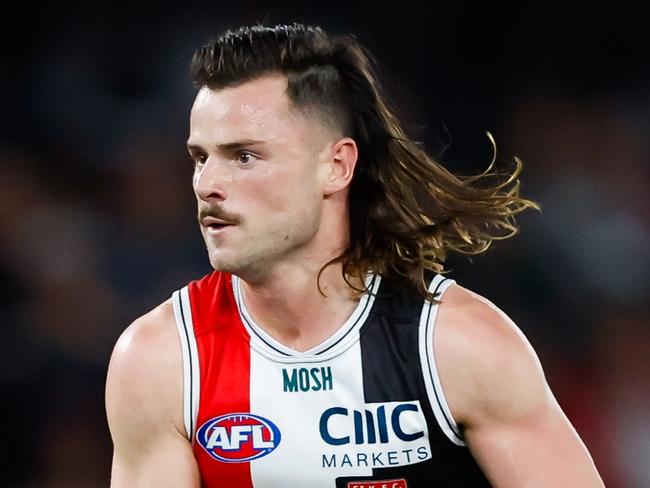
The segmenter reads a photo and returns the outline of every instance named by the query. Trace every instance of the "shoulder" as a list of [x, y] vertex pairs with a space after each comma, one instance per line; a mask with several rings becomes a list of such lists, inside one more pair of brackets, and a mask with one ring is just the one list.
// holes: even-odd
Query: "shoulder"
[[526, 415], [543, 403], [547, 395], [547, 386], [540, 363], [530, 343], [518, 327], [505, 313], [489, 300], [457, 284], [452, 284], [443, 296], [438, 310], [434, 340], [434, 349], [441, 382], [454, 419], [465, 428], [490, 417]]
[[182, 417], [182, 363], [180, 343], [175, 323], [172, 302], [168, 300], [137, 320], [127, 327], [116, 342], [109, 364], [106, 385], [106, 407], [112, 434], [118, 434], [134, 428], [142, 432], [172, 425], [180, 433], [184, 433]]
[[125, 368], [131, 370], [135, 368], [144, 372], [153, 366], [150, 362], [154, 361], [157, 367], [174, 365], [170, 357], [179, 356], [178, 345], [178, 339], [171, 300], [168, 300], [137, 319], [125, 329], [118, 339], [114, 348], [109, 366], [109, 372], [116, 373], [120, 372]]

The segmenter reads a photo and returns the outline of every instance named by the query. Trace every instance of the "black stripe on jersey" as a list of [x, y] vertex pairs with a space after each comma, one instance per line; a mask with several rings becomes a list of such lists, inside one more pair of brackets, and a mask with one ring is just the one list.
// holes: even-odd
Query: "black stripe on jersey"
[[[387, 464], [373, 467], [371, 476], [340, 477], [336, 478], [336, 488], [348, 488], [348, 483], [352, 482], [406, 479], [408, 488], [451, 487], [457, 488], [490, 487], [489, 483], [466, 447], [457, 445], [451, 442], [438, 423], [427, 394], [419, 351], [420, 319], [426, 302], [420, 295], [393, 281], [382, 277], [381, 287], [372, 310], [360, 332], [360, 342], [364, 399], [365, 403], [406, 402], [418, 401], [426, 420], [431, 458], [403, 466], [391, 466]], [[431, 273], [425, 277], [429, 286], [435, 274]], [[368, 449], [380, 449], [380, 443], [376, 443]]]
[[[464, 441], [464, 440], [459, 433], [454, 423], [448, 418], [440, 398], [438, 390], [435, 386], [436, 384], [433, 377], [432, 364], [433, 360], [430, 356], [433, 351], [433, 345], [427, 344], [425, 348], [428, 371], [431, 381], [434, 386], [435, 399], [438, 404], [447, 424], [458, 440]], [[428, 337], [429, 330], [432, 325], [430, 320], [431, 316], [431, 311], [436, 304], [428, 304], [425, 331], [427, 332], [424, 337]], [[434, 291], [434, 297], [440, 288], [449, 278], [445, 278], [439, 282]]]
[[190, 379], [189, 386], [190, 384], [190, 394], [189, 398], [190, 404], [190, 432], [188, 432], [188, 437], [192, 440], [194, 431], [193, 418], [194, 407], [193, 404], [194, 397], [192, 387], [193, 389], [193, 370], [192, 357], [190, 347], [190, 342], [187, 324], [186, 322], [184, 308], [183, 303], [180, 292], [176, 291], [177, 296], [181, 318], [186, 338], [187, 343], [188, 355], [189, 371]]

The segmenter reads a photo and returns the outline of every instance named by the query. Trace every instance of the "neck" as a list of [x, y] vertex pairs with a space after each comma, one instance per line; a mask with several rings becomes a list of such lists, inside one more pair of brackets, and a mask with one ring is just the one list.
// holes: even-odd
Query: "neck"
[[[240, 281], [242, 295], [247, 308], [253, 318], [264, 330], [281, 343], [300, 351], [304, 351], [316, 346], [333, 334], [343, 324], [356, 308], [359, 299], [343, 278], [341, 264], [337, 263], [329, 266], [322, 272], [319, 283], [323, 294], [318, 290], [317, 278], [320, 267], [298, 266], [294, 263], [285, 269], [276, 269], [274, 273], [262, 282]], [[349, 280], [357, 287], [364, 286], [360, 279]]]

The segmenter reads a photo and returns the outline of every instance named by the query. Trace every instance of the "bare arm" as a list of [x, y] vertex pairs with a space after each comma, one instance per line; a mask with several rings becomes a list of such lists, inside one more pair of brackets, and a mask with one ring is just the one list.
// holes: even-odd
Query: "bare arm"
[[182, 413], [182, 369], [180, 345], [176, 331], [170, 303], [165, 303], [150, 313], [137, 320], [123, 332], [114, 349], [109, 366], [106, 387], [106, 406], [109, 425], [114, 445], [114, 451], [111, 480], [111, 488], [147, 487], [200, 487], [198, 469], [188, 440], [185, 436]]
[[437, 321], [434, 345], [442, 384], [454, 418], [463, 429], [466, 442], [471, 452], [492, 484], [499, 488], [558, 487], [600, 487], [604, 485], [585, 446], [556, 401], [545, 379], [539, 360], [527, 340], [511, 320], [489, 301], [459, 286], [452, 286], [444, 296]]

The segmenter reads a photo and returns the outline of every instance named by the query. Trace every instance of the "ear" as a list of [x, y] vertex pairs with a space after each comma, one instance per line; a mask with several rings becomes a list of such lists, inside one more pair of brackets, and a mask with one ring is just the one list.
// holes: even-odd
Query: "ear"
[[330, 195], [342, 190], [350, 185], [358, 157], [358, 151], [356, 143], [352, 138], [343, 138], [334, 144], [328, 163], [328, 172], [323, 190], [324, 195]]

